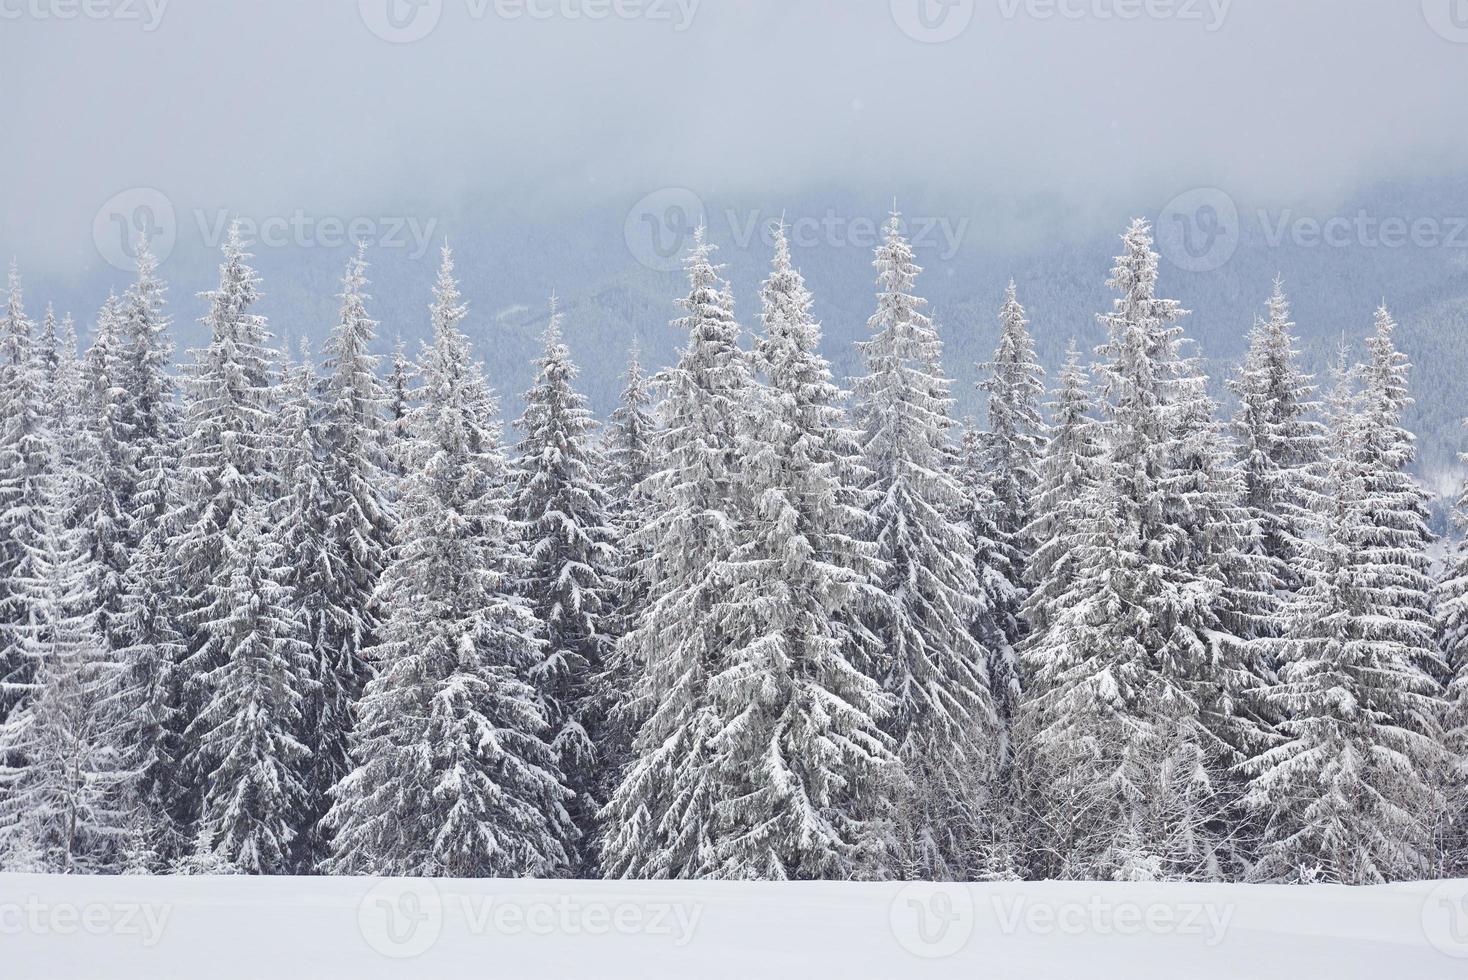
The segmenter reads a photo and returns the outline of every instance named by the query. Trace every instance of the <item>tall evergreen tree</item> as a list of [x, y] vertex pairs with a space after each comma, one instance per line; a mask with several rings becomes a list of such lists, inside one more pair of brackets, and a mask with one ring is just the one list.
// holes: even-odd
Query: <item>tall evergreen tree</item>
[[128, 769], [125, 748], [118, 739], [117, 717], [107, 704], [117, 670], [95, 625], [95, 604], [87, 558], [76, 533], [63, 527], [68, 509], [65, 488], [59, 481], [50, 481], [54, 494], [43, 509], [40, 538], [26, 546], [34, 551], [10, 587], [20, 615], [17, 630], [19, 652], [30, 664], [30, 684], [24, 699], [0, 726], [0, 842], [0, 867], [13, 871], [97, 873], [116, 869], [128, 836], [128, 818], [118, 802], [128, 799], [127, 786], [136, 774]]
[[316, 505], [310, 498], [314, 488], [321, 492], [319, 535], [310, 535], [318, 561], [308, 590], [313, 603], [311, 640], [319, 687], [308, 713], [313, 761], [309, 790], [314, 805], [325, 807], [328, 791], [349, 771], [348, 742], [352, 725], [351, 711], [369, 674], [364, 652], [374, 641], [377, 617], [371, 599], [389, 556], [392, 519], [387, 494], [389, 431], [389, 396], [377, 374], [378, 358], [368, 353], [375, 339], [375, 322], [368, 317], [364, 249], [349, 260], [342, 284], [340, 319], [326, 345], [325, 375], [320, 384], [319, 420], [306, 391], [297, 396], [296, 452], [306, 466], [314, 468], [313, 479], [296, 479], [294, 489], [298, 517], [307, 528]]
[[20, 275], [12, 262], [8, 278], [8, 295], [4, 318], [0, 325], [0, 721], [4, 719], [28, 689], [33, 679], [34, 662], [24, 651], [26, 608], [23, 595], [16, 592], [16, 582], [41, 577], [31, 563], [42, 547], [44, 536], [44, 509], [51, 493], [52, 459], [44, 369], [37, 351], [33, 324], [25, 313]]
[[[610, 517], [617, 545], [618, 567], [613, 578], [615, 593], [610, 604], [614, 621], [611, 631], [618, 641], [635, 627], [647, 602], [649, 588], [645, 546], [638, 532], [650, 520], [650, 478], [657, 469], [655, 439], [658, 424], [651, 407], [652, 395], [642, 369], [638, 346], [631, 349], [618, 406], [611, 414], [605, 434], [604, 454], [610, 474]], [[606, 668], [596, 682], [600, 694], [603, 725], [600, 746], [601, 759], [600, 798], [608, 800], [631, 756], [632, 741], [641, 720], [634, 716], [632, 701], [641, 666], [633, 660], [630, 645], [615, 641], [606, 652]]]
[[333, 790], [334, 804], [325, 821], [334, 834], [329, 869], [336, 872], [452, 876], [554, 876], [569, 866], [575, 829], [565, 807], [570, 797], [547, 741], [548, 719], [528, 678], [545, 657], [542, 626], [526, 604], [513, 595], [505, 564], [510, 542], [496, 406], [458, 326], [464, 316], [449, 251], [445, 247], [432, 310], [435, 336], [420, 368], [422, 404], [412, 412], [411, 464], [404, 482], [393, 556], [376, 592], [384, 614], [377, 644], [368, 654], [376, 670], [358, 706], [351, 755], [354, 768]]
[[1211, 731], [1206, 713], [1231, 699], [1216, 613], [1222, 584], [1196, 567], [1195, 547], [1172, 494], [1179, 486], [1186, 428], [1180, 424], [1188, 393], [1187, 368], [1179, 356], [1181, 305], [1156, 295], [1157, 261], [1146, 222], [1138, 220], [1128, 230], [1109, 284], [1119, 293], [1111, 313], [1100, 317], [1109, 329], [1100, 369], [1106, 396], [1097, 489], [1081, 502], [1070, 584], [1049, 606], [1056, 616], [1025, 654], [1033, 686], [1024, 705], [1029, 785], [1052, 788], [1034, 803], [1033, 825], [1044, 829], [1035, 854], [1039, 873], [1069, 877], [1140, 878], [1216, 876], [1220, 778], [1234, 759], [1231, 746]]
[[[1279, 683], [1267, 693], [1281, 716], [1278, 743], [1248, 762], [1254, 777], [1247, 800], [1263, 817], [1264, 837], [1254, 876], [1260, 880], [1369, 884], [1427, 875], [1434, 868], [1433, 839], [1443, 803], [1435, 778], [1443, 765], [1438, 729], [1436, 685], [1420, 666], [1419, 651], [1433, 639], [1430, 625], [1402, 615], [1398, 576], [1383, 573], [1395, 547], [1385, 541], [1380, 524], [1380, 438], [1372, 431], [1381, 421], [1370, 371], [1346, 371], [1343, 357], [1330, 407], [1329, 469], [1299, 570], [1303, 584], [1294, 598]], [[1368, 380], [1362, 393], [1353, 388], [1362, 373]]]
[[[1318, 410], [1312, 378], [1298, 367], [1299, 353], [1282, 281], [1277, 278], [1267, 304], [1268, 318], [1257, 320], [1249, 335], [1250, 345], [1241, 368], [1230, 386], [1238, 399], [1232, 425], [1244, 478], [1245, 504], [1258, 528], [1255, 548], [1268, 564], [1277, 597], [1275, 615], [1281, 614], [1291, 592], [1299, 585], [1292, 573], [1304, 550], [1312, 490], [1317, 482], [1324, 449], [1324, 427], [1311, 416]], [[1284, 624], [1266, 622], [1259, 624], [1276, 636]]]
[[193, 661], [211, 666], [194, 678], [202, 694], [202, 705], [187, 731], [195, 765], [205, 777], [195, 842], [196, 853], [206, 861], [255, 875], [292, 871], [291, 851], [308, 804], [305, 783], [310, 751], [301, 741], [302, 705], [312, 685], [309, 651], [286, 577], [288, 557], [263, 502], [236, 508], [220, 540], [223, 551], [217, 576], [206, 589], [204, 605], [198, 610], [201, 643]]
[[687, 314], [672, 324], [689, 338], [675, 365], [658, 375], [660, 428], [654, 445], [661, 468], [647, 480], [650, 503], [647, 522], [632, 536], [631, 547], [642, 549], [649, 594], [645, 612], [618, 654], [641, 666], [634, 692], [624, 709], [640, 722], [632, 748], [633, 758], [604, 811], [603, 870], [608, 877], [684, 878], [715, 874], [716, 792], [712, 738], [718, 729], [709, 702], [709, 680], [722, 666], [732, 637], [725, 627], [725, 596], [732, 580], [730, 564], [740, 544], [739, 429], [753, 383], [747, 356], [738, 344], [739, 331], [701, 229], [685, 264], [690, 292], [678, 302]]
[[913, 288], [919, 270], [895, 212], [876, 253], [878, 308], [869, 323], [873, 339], [859, 344], [869, 373], [856, 381], [864, 463], [870, 475], [872, 529], [883, 571], [880, 583], [891, 601], [875, 625], [884, 650], [883, 679], [897, 703], [888, 723], [911, 788], [897, 803], [901, 875], [913, 877], [957, 877], [971, 873], [973, 843], [981, 833], [999, 749], [998, 723], [989, 686], [988, 655], [970, 629], [981, 609], [972, 538], [958, 520], [964, 492], [948, 470], [947, 432], [951, 429], [949, 383], [941, 374], [941, 341]]
[[747, 506], [747, 528], [730, 565], [731, 579], [721, 612], [734, 641], [708, 683], [715, 728], [711, 740], [717, 784], [711, 872], [721, 877], [772, 880], [792, 878], [849, 878], [885, 874], [892, 857], [888, 793], [902, 785], [900, 768], [879, 722], [891, 705], [878, 683], [857, 666], [875, 661], [878, 641], [865, 622], [883, 602], [875, 587], [874, 547], [862, 542], [867, 519], [847, 487], [858, 445], [840, 407], [842, 396], [818, 350], [821, 329], [811, 313], [812, 299], [792, 261], [783, 225], [776, 228], [773, 270], [761, 289], [763, 332], [756, 342], [753, 361], [768, 384], [753, 390], [741, 438], [743, 464], [736, 480]]
[[586, 875], [595, 869], [595, 814], [606, 801], [597, 779], [604, 704], [594, 690], [594, 678], [604, 670], [615, 627], [611, 606], [616, 597], [615, 575], [618, 562], [607, 491], [600, 481], [608, 466], [593, 444], [595, 423], [574, 383], [578, 372], [561, 337], [561, 316], [553, 299], [535, 382], [525, 396], [526, 406], [516, 425], [523, 436], [516, 448], [518, 466], [512, 515], [522, 528], [528, 559], [520, 589], [544, 625], [549, 653], [533, 674], [552, 726], [548, 738], [573, 797], [570, 811], [585, 842], [570, 870]]
[[186, 733], [180, 777], [189, 790], [180, 802], [180, 819], [190, 822], [202, 801], [215, 762], [201, 753], [196, 738], [203, 730], [193, 723], [210, 693], [203, 679], [222, 666], [229, 648], [210, 635], [211, 614], [228, 609], [218, 605], [218, 593], [232, 572], [226, 560], [241, 547], [229, 537], [248, 526], [235, 513], [268, 504], [278, 493], [273, 460], [279, 437], [272, 414], [272, 356], [264, 317], [253, 311], [259, 284], [236, 221], [224, 244], [218, 289], [204, 295], [211, 307], [202, 321], [211, 335], [206, 347], [196, 350], [185, 381], [184, 438], [172, 511], [164, 518], [173, 532], [169, 545], [174, 581], [179, 591], [177, 619], [184, 633], [179, 724]]

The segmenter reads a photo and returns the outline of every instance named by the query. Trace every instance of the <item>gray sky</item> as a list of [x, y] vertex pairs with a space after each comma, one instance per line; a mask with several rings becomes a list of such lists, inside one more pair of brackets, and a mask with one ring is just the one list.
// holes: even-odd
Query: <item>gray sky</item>
[[886, 194], [922, 191], [984, 199], [1063, 201], [1078, 225], [1099, 202], [1130, 198], [1160, 201], [1190, 187], [1214, 183], [1258, 198], [1327, 203], [1367, 180], [1462, 171], [1468, 155], [1468, 0], [724, 0], [0, 0], [0, 161], [0, 249], [41, 270], [96, 260], [92, 223], [104, 201], [132, 187], [158, 187], [179, 209], [225, 207], [255, 214], [378, 215], [446, 212], [473, 200], [545, 213], [638, 198], [665, 185], [695, 187], [705, 201], [753, 193], [771, 200], [813, 186]]

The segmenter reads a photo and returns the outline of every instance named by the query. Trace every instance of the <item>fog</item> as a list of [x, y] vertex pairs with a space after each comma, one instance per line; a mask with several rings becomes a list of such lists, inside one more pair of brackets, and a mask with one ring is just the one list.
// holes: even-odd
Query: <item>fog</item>
[[1153, 207], [1191, 186], [1216, 185], [1255, 201], [1328, 202], [1367, 182], [1460, 170], [1468, 145], [1468, 18], [1460, 0], [844, 0], [260, 0], [0, 0], [0, 143], [0, 253], [42, 273], [99, 264], [92, 232], [100, 207], [120, 192], [153, 187], [184, 214], [222, 209], [254, 216], [449, 216], [473, 207], [514, 211], [521, 220], [599, 206], [614, 214], [660, 187], [690, 187], [708, 204], [735, 197], [779, 203], [782, 196], [832, 187], [880, 199], [921, 193], [927, 200], [1006, 202], [1012, 216], [1039, 205], [1088, 233], [1099, 205], [1134, 200]]

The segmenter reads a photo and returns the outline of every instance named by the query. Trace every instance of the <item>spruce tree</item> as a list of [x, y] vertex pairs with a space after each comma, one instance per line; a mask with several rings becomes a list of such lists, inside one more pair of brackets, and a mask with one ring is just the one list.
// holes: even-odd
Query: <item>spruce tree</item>
[[[1259, 814], [1265, 832], [1253, 878], [1263, 881], [1315, 881], [1368, 884], [1425, 876], [1434, 869], [1435, 819], [1445, 805], [1435, 778], [1445, 764], [1438, 738], [1437, 685], [1420, 666], [1419, 651], [1433, 639], [1429, 625], [1401, 614], [1401, 596], [1394, 576], [1381, 574], [1393, 548], [1384, 544], [1379, 524], [1380, 440], [1371, 430], [1381, 422], [1369, 370], [1346, 371], [1344, 357], [1330, 402], [1329, 467], [1298, 571], [1302, 585], [1292, 600], [1279, 682], [1266, 693], [1281, 715], [1278, 743], [1247, 763], [1253, 778], [1247, 801]], [[1355, 391], [1355, 379], [1365, 374], [1365, 391]]]
[[64, 873], [96, 873], [117, 870], [128, 842], [129, 820], [123, 806], [136, 773], [128, 768], [126, 747], [119, 739], [117, 717], [108, 704], [117, 669], [95, 624], [95, 597], [89, 585], [93, 578], [78, 534], [63, 527], [68, 507], [63, 484], [49, 480], [53, 494], [41, 517], [41, 532], [21, 573], [9, 583], [20, 618], [16, 631], [19, 655], [28, 660], [30, 681], [22, 701], [0, 726], [0, 866], [7, 870]]
[[376, 590], [383, 614], [377, 643], [367, 654], [376, 672], [364, 689], [351, 742], [352, 771], [333, 789], [334, 804], [324, 821], [333, 834], [332, 872], [441, 876], [551, 876], [567, 868], [575, 830], [565, 806], [571, 798], [547, 741], [548, 719], [529, 677], [545, 658], [541, 625], [527, 604], [514, 595], [505, 565], [512, 542], [506, 508], [506, 465], [499, 442], [496, 406], [458, 325], [466, 314], [454, 279], [451, 254], [445, 247], [432, 309], [434, 336], [420, 367], [421, 403], [411, 415], [412, 439], [391, 560]]
[[349, 771], [348, 742], [352, 725], [351, 712], [369, 674], [364, 652], [374, 641], [377, 617], [371, 599], [389, 556], [392, 519], [388, 500], [389, 396], [377, 374], [379, 359], [368, 352], [375, 339], [375, 322], [368, 317], [364, 251], [360, 249], [347, 265], [342, 285], [340, 319], [325, 347], [325, 374], [320, 383], [319, 412], [314, 409], [310, 379], [295, 398], [294, 450], [310, 472], [298, 477], [292, 488], [298, 530], [318, 557], [310, 584], [302, 583], [313, 604], [311, 637], [319, 687], [308, 714], [313, 762], [309, 789], [313, 805], [325, 809], [328, 791]]
[[761, 291], [763, 329], [752, 357], [766, 384], [753, 390], [740, 437], [743, 461], [736, 483], [747, 505], [745, 533], [730, 563], [730, 584], [719, 611], [733, 642], [709, 680], [714, 774], [718, 783], [710, 872], [720, 877], [767, 880], [836, 879], [885, 875], [893, 857], [888, 793], [902, 784], [900, 767], [879, 722], [892, 705], [878, 683], [857, 666], [875, 661], [878, 641], [866, 623], [883, 598], [874, 590], [875, 547], [863, 541], [867, 520], [848, 487], [858, 443], [841, 410], [842, 393], [832, 382], [828, 363], [819, 355], [820, 327], [811, 312], [812, 299], [791, 259], [784, 228], [776, 227], [774, 266]]
[[919, 270], [894, 212], [876, 254], [878, 309], [868, 323], [873, 339], [859, 344], [869, 373], [855, 382], [864, 464], [869, 474], [871, 529], [883, 571], [879, 581], [889, 603], [874, 625], [884, 651], [883, 681], [897, 704], [887, 723], [911, 786], [897, 801], [900, 875], [911, 877], [958, 878], [973, 872], [973, 844], [980, 836], [1000, 746], [988, 669], [990, 655], [970, 630], [981, 608], [973, 541], [959, 520], [964, 491], [948, 470], [951, 397], [941, 367], [941, 343], [921, 299], [912, 292]]
[[286, 577], [288, 557], [265, 505], [256, 503], [236, 508], [220, 540], [222, 548], [217, 576], [206, 589], [203, 606], [197, 611], [201, 644], [193, 661], [211, 666], [193, 678], [203, 701], [186, 734], [193, 749], [192, 761], [204, 779], [195, 839], [196, 855], [251, 875], [292, 871], [291, 851], [308, 805], [305, 782], [310, 752], [302, 742], [302, 706], [312, 687], [309, 650]]
[[1120, 295], [1102, 318], [1110, 339], [1101, 349], [1105, 417], [1100, 430], [1106, 455], [1097, 461], [1098, 485], [1077, 506], [1071, 582], [1048, 606], [1056, 615], [1025, 655], [1032, 685], [1023, 708], [1029, 786], [1051, 788], [1027, 798], [1040, 810], [1027, 817], [1043, 831], [1034, 854], [1039, 874], [1130, 879], [1213, 877], [1218, 873], [1222, 777], [1235, 760], [1232, 747], [1212, 730], [1208, 713], [1230, 703], [1232, 680], [1216, 610], [1223, 584], [1197, 565], [1196, 549], [1174, 493], [1185, 479], [1187, 367], [1179, 356], [1181, 305], [1156, 295], [1157, 261], [1146, 222], [1138, 220], [1129, 229], [1109, 283]]
[[0, 323], [0, 722], [5, 718], [32, 684], [35, 663], [24, 651], [26, 608], [23, 596], [16, 591], [18, 581], [40, 577], [31, 563], [43, 544], [45, 506], [50, 498], [53, 463], [44, 371], [33, 334], [34, 326], [25, 313], [20, 275], [12, 262], [8, 279], [8, 295], [4, 318]]
[[752, 384], [747, 356], [738, 344], [740, 332], [701, 229], [685, 264], [690, 291], [678, 303], [687, 314], [672, 323], [689, 338], [675, 365], [658, 375], [660, 428], [654, 445], [661, 468], [644, 481], [650, 500], [646, 523], [631, 537], [630, 546], [642, 550], [649, 592], [646, 608], [636, 628], [624, 637], [619, 655], [640, 666], [634, 691], [623, 709], [639, 722], [630, 762], [604, 811], [603, 872], [610, 877], [683, 878], [716, 874], [714, 847], [717, 799], [712, 740], [717, 725], [709, 703], [708, 679], [721, 668], [732, 637], [725, 627], [727, 589], [732, 581], [730, 563], [740, 545], [739, 430]]
[[[523, 435], [516, 448], [517, 470], [512, 516], [521, 528], [527, 557], [519, 589], [544, 625], [549, 652], [533, 673], [550, 721], [549, 741], [573, 798], [570, 811], [584, 841], [594, 845], [595, 814], [606, 801], [597, 780], [604, 705], [595, 692], [595, 677], [603, 671], [614, 635], [615, 574], [618, 562], [607, 491], [600, 481], [608, 466], [593, 445], [595, 423], [574, 383], [578, 372], [561, 337], [561, 316], [553, 300], [534, 386], [525, 395], [526, 408], [515, 425]], [[597, 867], [594, 847], [579, 848], [571, 870], [585, 877]]]

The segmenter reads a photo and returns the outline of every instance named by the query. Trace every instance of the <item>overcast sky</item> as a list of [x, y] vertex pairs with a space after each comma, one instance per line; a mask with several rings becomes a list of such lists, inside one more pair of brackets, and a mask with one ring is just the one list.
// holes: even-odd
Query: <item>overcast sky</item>
[[706, 202], [734, 194], [779, 197], [816, 186], [885, 195], [924, 191], [983, 198], [1061, 197], [1081, 222], [1096, 201], [1166, 197], [1200, 183], [1294, 201], [1345, 194], [1365, 180], [1461, 171], [1468, 160], [1468, 0], [682, 0], [0, 0], [0, 248], [35, 268], [93, 258], [93, 221], [101, 205], [129, 187], [158, 187], [179, 207], [227, 207], [250, 213], [387, 214], [419, 208], [439, 213], [472, 200], [550, 212], [638, 197], [661, 186], [692, 186]]

